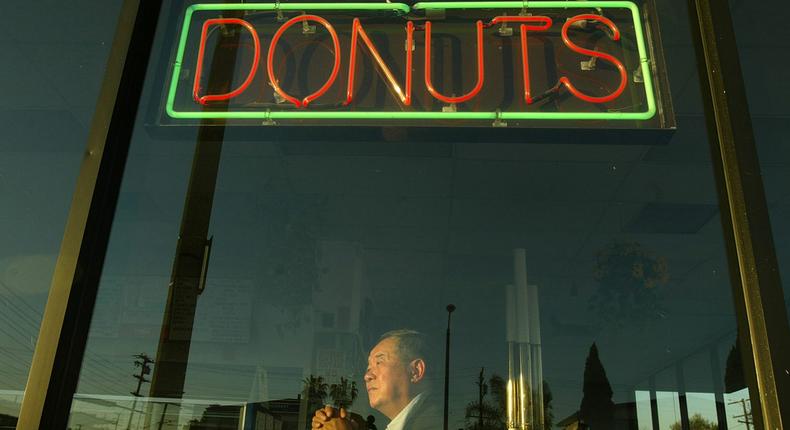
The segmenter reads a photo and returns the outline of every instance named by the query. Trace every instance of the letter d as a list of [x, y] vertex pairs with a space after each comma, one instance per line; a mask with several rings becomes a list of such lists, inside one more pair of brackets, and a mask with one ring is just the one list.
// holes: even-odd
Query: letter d
[[[254, 78], [257, 71], [260, 58], [260, 43], [259, 38], [255, 30], [250, 23], [242, 19], [230, 18], [223, 18], [219, 19], [208, 19], [203, 25], [193, 87], [193, 98], [197, 102], [205, 106], [208, 102], [215, 101], [220, 101], [232, 99], [244, 92], [251, 83]], [[225, 25], [232, 24], [240, 25], [247, 29], [252, 36], [254, 43], [254, 57], [251, 69], [245, 81], [236, 89], [225, 94], [207, 95], [200, 96], [200, 82], [202, 75], [205, 51], [205, 46], [207, 41], [208, 29], [213, 25]]]

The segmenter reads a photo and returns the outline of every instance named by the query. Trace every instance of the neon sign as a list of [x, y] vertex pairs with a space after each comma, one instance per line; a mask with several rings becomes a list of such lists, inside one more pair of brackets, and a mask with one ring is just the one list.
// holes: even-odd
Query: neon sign
[[[265, 121], [306, 121], [309, 125], [347, 120], [357, 123], [380, 121], [443, 122], [483, 120], [504, 123], [511, 121], [603, 120], [646, 121], [656, 116], [657, 105], [651, 65], [638, 6], [630, 1], [592, 1], [423, 2], [410, 6], [399, 3], [266, 3], [194, 4], [186, 10], [165, 103], [165, 113], [173, 120], [230, 119]], [[221, 49], [235, 49], [240, 57], [232, 67], [233, 80], [215, 83], [206, 71], [214, 53]], [[223, 45], [223, 34], [236, 33], [235, 46]]]

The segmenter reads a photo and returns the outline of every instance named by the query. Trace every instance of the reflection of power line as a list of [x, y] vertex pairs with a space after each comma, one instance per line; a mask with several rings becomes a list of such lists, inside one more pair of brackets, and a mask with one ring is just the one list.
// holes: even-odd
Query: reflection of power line
[[[42, 315], [41, 313], [30, 305], [18, 294], [4, 283], [0, 280], [0, 285], [9, 293], [9, 297], [13, 298], [15, 301], [6, 300], [4, 305], [20, 318], [20, 321], [27, 323], [33, 330], [33, 331], [37, 333]], [[15, 302], [23, 305], [30, 311], [25, 311], [16, 305]], [[34, 317], [29, 316], [31, 313]]]
[[3, 333], [7, 335], [9, 340], [12, 340], [21, 346], [26, 350], [33, 351], [33, 346], [25, 342], [25, 333], [20, 331], [19, 329], [13, 326], [6, 326], [19, 336], [21, 336], [22, 341], [18, 339], [15, 335], [8, 331], [0, 324], [0, 333]]
[[109, 393], [117, 392], [118, 388], [117, 387], [109, 385], [109, 383], [104, 380], [100, 380], [95, 378], [89, 379], [85, 377], [81, 377], [80, 382], [80, 392], [90, 392], [88, 388], [93, 388], [93, 391], [100, 392], [99, 389], [103, 390]]
[[[25, 343], [26, 334], [11, 324], [6, 324], [5, 327], [11, 329], [11, 331], [6, 330], [3, 325], [0, 325], [0, 333], [4, 333], [7, 337], [7, 339], [14, 342], [23, 348], [16, 350], [22, 352], [15, 354], [8, 347], [7, 350], [0, 350], [1, 354], [11, 359], [11, 363], [21, 363], [23, 367], [8, 366], [14, 369], [23, 372], [26, 376], [29, 370], [29, 365], [33, 352], [33, 347]], [[117, 375], [97, 374], [96, 378], [105, 380], [113, 383], [117, 381]], [[15, 321], [9, 321], [12, 323]]]
[[[0, 287], [6, 290], [13, 301], [9, 300], [5, 301], [4, 305], [14, 313], [20, 319], [16, 320], [11, 318], [10, 314], [0, 313], [0, 316], [5, 316], [10, 324], [6, 327], [13, 327], [24, 339], [28, 337], [32, 340], [36, 339], [39, 328], [39, 324], [42, 318], [42, 313], [29, 304], [25, 299], [3, 282], [0, 280]], [[118, 375], [115, 372], [125, 373], [127, 371], [114, 363], [90, 351], [86, 351], [86, 360], [92, 361], [95, 365], [106, 369], [109, 373], [108, 379], [117, 380]], [[29, 328], [30, 332], [23, 332], [18, 322], [26, 323]], [[26, 348], [32, 350], [32, 346], [25, 345]]]
[[[20, 359], [20, 357], [12, 354], [8, 351], [0, 350], [0, 357], [3, 356], [10, 359], [4, 364], [4, 368], [0, 370], [0, 374], [20, 377], [19, 382], [22, 383], [22, 387], [24, 387], [24, 383], [29, 372], [29, 367], [26, 360]], [[81, 383], [86, 384], [90, 384], [101, 387], [109, 392], [117, 391], [116, 389], [110, 386], [109, 383], [116, 383], [116, 378], [102, 378], [94, 374], [90, 380], [86, 375], [82, 377]], [[4, 382], [8, 383], [10, 379], [5, 379]]]
[[[750, 430], [751, 426], [753, 423], [750, 408], [747, 408], [746, 402], [750, 402], [748, 398], [738, 400], [727, 403], [730, 405], [740, 403], [742, 407], [743, 413], [742, 415], [733, 416], [733, 418], [736, 418], [738, 422], [746, 425], [746, 429]], [[743, 417], [743, 420], [738, 419]]]
[[28, 374], [28, 372], [15, 369], [4, 368], [0, 370], [0, 375], [4, 375], [7, 377], [0, 379], [3, 380], [3, 388], [6, 389], [17, 388], [21, 389], [24, 388], [24, 384], [20, 387], [14, 387], [11, 381], [15, 378], [17, 378], [18, 382], [24, 383]]
[[18, 356], [2, 349], [0, 349], [0, 354], [9, 358], [11, 360], [6, 363], [4, 363], [4, 367], [9, 368], [20, 370], [24, 370], [27, 372], [28, 367], [24, 365], [21, 367], [19, 367], [11, 364], [19, 364], [20, 361]]
[[[6, 335], [7, 339], [20, 347], [14, 352], [13, 348], [0, 349], [0, 354], [11, 359], [6, 365], [7, 369], [15, 370], [19, 376], [26, 377], [29, 371], [29, 365], [33, 352], [33, 346], [38, 333], [38, 324], [42, 314], [36, 310], [21, 297], [1, 281], [0, 285], [8, 292], [8, 298], [3, 303], [4, 307], [9, 312], [0, 312], [1, 320], [6, 324], [0, 324], [0, 332]], [[118, 378], [113, 369], [93, 358], [86, 356], [86, 363], [91, 362], [101, 367], [93, 369], [93, 375], [83, 374], [81, 379], [83, 384], [99, 387], [109, 392], [118, 391], [112, 385], [118, 383]], [[98, 369], [105, 369], [101, 373]], [[35, 317], [39, 318], [38, 322]]]

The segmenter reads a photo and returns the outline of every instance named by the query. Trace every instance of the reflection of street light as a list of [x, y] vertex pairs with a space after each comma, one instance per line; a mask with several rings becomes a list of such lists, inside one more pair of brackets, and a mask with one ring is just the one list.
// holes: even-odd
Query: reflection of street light
[[450, 321], [452, 312], [457, 308], [452, 304], [448, 304], [446, 308], [448, 312], [448, 317], [446, 337], [445, 362], [445, 369], [444, 392], [443, 430], [448, 430], [448, 414], [449, 404], [448, 400], [449, 386], [449, 358], [450, 336]]

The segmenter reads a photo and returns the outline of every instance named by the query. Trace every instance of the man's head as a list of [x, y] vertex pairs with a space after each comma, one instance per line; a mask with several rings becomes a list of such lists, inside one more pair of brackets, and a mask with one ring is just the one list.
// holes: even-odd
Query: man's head
[[371, 407], [375, 408], [391, 419], [395, 417], [415, 396], [424, 390], [425, 383], [426, 359], [428, 346], [424, 335], [418, 332], [410, 330], [396, 330], [384, 334], [376, 346], [371, 350], [368, 360], [368, 367], [364, 377]]

